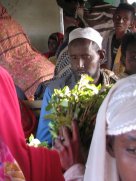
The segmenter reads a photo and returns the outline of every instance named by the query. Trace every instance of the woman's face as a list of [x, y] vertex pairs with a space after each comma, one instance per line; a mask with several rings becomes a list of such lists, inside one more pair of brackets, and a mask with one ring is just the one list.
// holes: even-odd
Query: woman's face
[[56, 40], [55, 39], [51, 39], [50, 37], [48, 44], [48, 47], [49, 51], [55, 53], [58, 47], [58, 44]]
[[136, 131], [132, 131], [118, 136], [117, 137], [116, 135], [113, 143], [113, 150], [114, 156], [116, 160], [117, 168], [120, 178], [121, 181], [136, 181]]

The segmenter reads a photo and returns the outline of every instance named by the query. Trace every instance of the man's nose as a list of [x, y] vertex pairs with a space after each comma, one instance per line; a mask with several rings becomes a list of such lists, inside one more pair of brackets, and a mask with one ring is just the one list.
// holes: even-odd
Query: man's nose
[[82, 58], [80, 58], [79, 65], [80, 68], [84, 68], [84, 60], [83, 62]]
[[125, 22], [124, 21], [123, 18], [120, 18], [119, 21], [121, 23]]

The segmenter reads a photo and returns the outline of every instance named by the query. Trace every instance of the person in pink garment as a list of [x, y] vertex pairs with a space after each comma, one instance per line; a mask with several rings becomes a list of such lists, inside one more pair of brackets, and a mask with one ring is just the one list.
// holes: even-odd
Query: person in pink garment
[[[12, 154], [13, 158], [8, 157], [11, 161], [11, 162], [15, 159], [23, 173], [26, 181], [64, 181], [63, 172], [67, 170], [69, 175], [70, 168], [75, 164], [80, 162], [81, 158], [78, 154], [77, 149], [79, 146], [78, 136], [77, 138], [76, 134], [77, 127], [76, 123], [73, 123], [73, 132], [75, 133], [69, 141], [70, 144], [65, 151], [65, 155], [67, 159], [65, 163], [65, 166], [60, 164], [60, 160], [58, 152], [54, 149], [50, 150], [44, 147], [36, 147], [28, 145], [25, 138], [22, 126], [21, 119], [20, 110], [17, 96], [14, 84], [12, 79], [8, 72], [0, 66], [0, 91], [1, 95], [0, 102], [0, 113], [1, 117], [0, 122], [0, 138], [8, 148]], [[8, 161], [6, 155], [4, 155], [1, 146], [1, 140], [0, 143], [0, 167], [1, 167], [0, 171], [2, 175], [2, 169], [4, 169], [2, 163]], [[15, 166], [11, 172], [13, 175], [14, 173]], [[66, 181], [69, 181], [68, 177], [64, 177]], [[66, 134], [67, 136], [67, 131]]]

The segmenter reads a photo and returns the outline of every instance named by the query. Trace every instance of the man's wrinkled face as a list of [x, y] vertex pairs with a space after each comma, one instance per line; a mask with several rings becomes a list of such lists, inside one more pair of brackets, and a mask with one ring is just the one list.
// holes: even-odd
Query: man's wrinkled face
[[124, 10], [118, 10], [120, 11], [115, 11], [115, 13], [113, 17], [114, 26], [116, 31], [120, 32], [124, 32], [131, 26], [132, 22], [132, 13], [130, 11]]
[[85, 39], [81, 38], [83, 39], [77, 39], [72, 41], [69, 45], [68, 51], [70, 56], [71, 64], [71, 70], [72, 68], [74, 75], [75, 73], [76, 78], [80, 78], [81, 74], [87, 74], [93, 78], [95, 78], [100, 70], [100, 56], [97, 50], [95, 50], [92, 44], [92, 41]]
[[116, 158], [116, 163], [119, 176], [120, 177], [120, 181], [136, 181], [136, 131], [133, 131], [117, 136], [114, 137], [113, 149], [115, 160]]
[[134, 44], [128, 45], [126, 52], [125, 66], [126, 72], [127, 73], [130, 75], [132, 74], [136, 74], [136, 43], [132, 43]]

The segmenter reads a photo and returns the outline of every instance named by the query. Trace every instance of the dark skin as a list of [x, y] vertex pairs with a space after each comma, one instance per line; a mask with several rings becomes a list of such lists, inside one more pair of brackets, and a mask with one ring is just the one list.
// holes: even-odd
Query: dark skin
[[110, 155], [116, 159], [116, 163], [118, 172], [120, 179], [120, 181], [135, 181], [136, 179], [136, 131], [132, 131], [118, 136], [112, 137], [108, 137], [107, 140], [107, 148]]
[[[85, 39], [77, 39], [70, 43], [68, 50], [71, 60], [71, 66], [76, 78], [79, 79], [82, 73], [83, 74], [84, 73], [89, 75], [93, 77], [95, 81], [95, 83], [98, 83], [100, 76], [100, 62], [104, 57], [105, 52], [102, 50], [95, 50], [95, 49], [92, 44], [92, 41]], [[67, 128], [63, 127], [61, 130], [58, 138], [55, 142], [55, 147], [59, 154], [62, 167], [63, 171], [67, 170], [68, 168], [77, 163], [84, 163], [84, 160], [81, 148], [82, 148], [80, 141], [77, 124], [75, 121], [72, 124], [72, 134]], [[64, 140], [60, 139], [64, 137]]]
[[[117, 40], [121, 41], [121, 40], [125, 34], [127, 30], [133, 26], [134, 22], [133, 23], [132, 13], [130, 11], [124, 10], [118, 10], [120, 11], [115, 11], [113, 18], [114, 25], [115, 31], [115, 36]], [[101, 68], [108, 68], [107, 65], [108, 64], [103, 64], [102, 63]]]
[[58, 139], [55, 140], [55, 143], [54, 148], [58, 151], [60, 158], [62, 169], [64, 171], [65, 171], [73, 165], [79, 163], [84, 163], [84, 159], [82, 154], [81, 147], [80, 139], [79, 134], [77, 122], [74, 120], [72, 123], [72, 132], [66, 127], [62, 127], [60, 131], [61, 139], [62, 137], [65, 139], [61, 140], [59, 136]]
[[126, 53], [125, 62], [125, 72], [130, 75], [133, 74], [135, 74], [136, 72], [136, 43], [135, 43], [128, 45]]
[[95, 83], [97, 84], [99, 82], [100, 74], [100, 62], [103, 60], [105, 53], [103, 50], [97, 50], [97, 52], [92, 44], [92, 41], [88, 40], [89, 39], [85, 39], [81, 38], [83, 39], [77, 39], [72, 41], [69, 46], [68, 48], [69, 56], [70, 54], [71, 64], [71, 68], [73, 71], [77, 80], [80, 78], [81, 74], [87, 74], [93, 78]]
[[50, 37], [48, 44], [48, 48], [50, 52], [55, 53], [58, 47], [58, 44], [56, 40], [51, 38]]
[[133, 27], [133, 22], [132, 13], [130, 11], [124, 10], [118, 10], [120, 11], [115, 11], [115, 13], [113, 17], [113, 20], [115, 29], [116, 39], [122, 39], [122, 38], [124, 35], [127, 29], [131, 28], [132, 25]]

